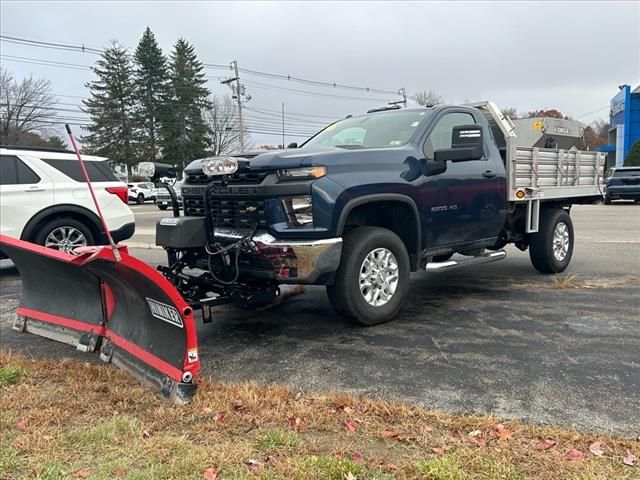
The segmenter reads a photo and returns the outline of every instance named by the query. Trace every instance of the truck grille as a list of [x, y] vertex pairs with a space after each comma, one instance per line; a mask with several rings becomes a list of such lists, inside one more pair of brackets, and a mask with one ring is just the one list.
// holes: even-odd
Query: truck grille
[[238, 229], [246, 229], [250, 228], [257, 222], [260, 227], [265, 227], [264, 219], [265, 201], [260, 199], [217, 198], [213, 197], [209, 199], [210, 214], [210, 218], [214, 227], [222, 227]]
[[191, 198], [184, 197], [183, 202], [184, 204], [185, 216], [205, 216], [204, 200], [202, 196], [197, 196], [195, 197], [189, 197]]
[[[227, 184], [231, 185], [240, 184], [260, 184], [270, 172], [266, 171], [251, 171], [247, 169], [235, 173], [228, 179]], [[203, 185], [208, 183], [211, 181], [211, 177], [203, 174], [188, 174], [186, 180], [186, 184], [198, 184]]]

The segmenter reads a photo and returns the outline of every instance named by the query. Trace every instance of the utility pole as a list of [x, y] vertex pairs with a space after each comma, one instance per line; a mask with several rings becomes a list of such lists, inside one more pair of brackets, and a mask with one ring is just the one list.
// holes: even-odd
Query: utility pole
[[284, 102], [282, 102], [282, 141], [283, 149], [285, 149], [285, 127], [284, 108]]
[[[229, 85], [233, 94], [233, 98], [235, 98], [237, 103], [239, 127], [239, 133], [240, 151], [244, 152], [245, 147], [244, 142], [245, 138], [242, 115], [242, 97], [244, 94], [244, 85], [241, 85], [238, 69], [238, 64], [237, 60], [231, 61], [231, 67], [234, 71], [234, 78], [230, 78], [222, 81], [219, 83]], [[232, 85], [234, 81], [236, 85]]]

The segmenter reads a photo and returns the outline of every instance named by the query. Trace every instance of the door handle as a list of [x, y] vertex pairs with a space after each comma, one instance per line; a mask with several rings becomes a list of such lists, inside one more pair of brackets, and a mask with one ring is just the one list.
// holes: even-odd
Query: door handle
[[25, 190], [23, 191], [28, 192], [42, 192], [46, 190], [44, 188], [36, 187], [32, 187]]
[[493, 172], [489, 170], [486, 171], [482, 173], [482, 175], [485, 178], [491, 178], [496, 177], [496, 173]]

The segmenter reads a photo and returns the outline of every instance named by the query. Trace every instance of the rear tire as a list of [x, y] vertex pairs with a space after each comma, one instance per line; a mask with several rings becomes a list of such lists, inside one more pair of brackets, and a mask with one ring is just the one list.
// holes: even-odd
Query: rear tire
[[606, 205], [610, 205], [611, 203], [611, 198], [609, 196], [605, 195], [603, 201], [604, 204]]
[[570, 215], [564, 209], [548, 209], [542, 211], [540, 217], [540, 226], [538, 232], [530, 235], [529, 248], [530, 259], [534, 267], [542, 273], [559, 273], [565, 270], [570, 262], [574, 245], [574, 231]]
[[163, 210], [167, 210], [168, 206], [166, 205], [158, 205], [158, 207], [159, 209], [165, 211]]
[[139, 193], [136, 199], [136, 203], [139, 205], [140, 205], [144, 204], [145, 200], [144, 195], [141, 193], [140, 195]]
[[50, 220], [38, 231], [34, 237], [34, 242], [41, 245], [68, 253], [73, 253], [72, 250], [77, 247], [95, 245], [95, 239], [89, 228], [83, 223], [71, 217], [65, 217]]
[[345, 235], [340, 265], [337, 271], [334, 285], [327, 286], [328, 298], [337, 312], [352, 318], [354, 322], [368, 326], [383, 323], [393, 318], [399, 312], [408, 293], [410, 274], [410, 261], [405, 245], [397, 235], [388, 229], [376, 227], [358, 227]]

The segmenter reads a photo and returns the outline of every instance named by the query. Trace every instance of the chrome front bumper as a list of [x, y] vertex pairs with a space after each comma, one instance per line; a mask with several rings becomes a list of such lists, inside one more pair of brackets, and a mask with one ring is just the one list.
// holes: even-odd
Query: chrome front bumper
[[[342, 247], [342, 238], [323, 239], [307, 241], [285, 240], [277, 239], [268, 233], [258, 233], [252, 239], [251, 245], [253, 254], [269, 261], [273, 267], [276, 279], [279, 283], [302, 284], [312, 284], [337, 270], [340, 262]], [[242, 238], [242, 235], [235, 231], [217, 228], [214, 233], [215, 239], [224, 244]]]

